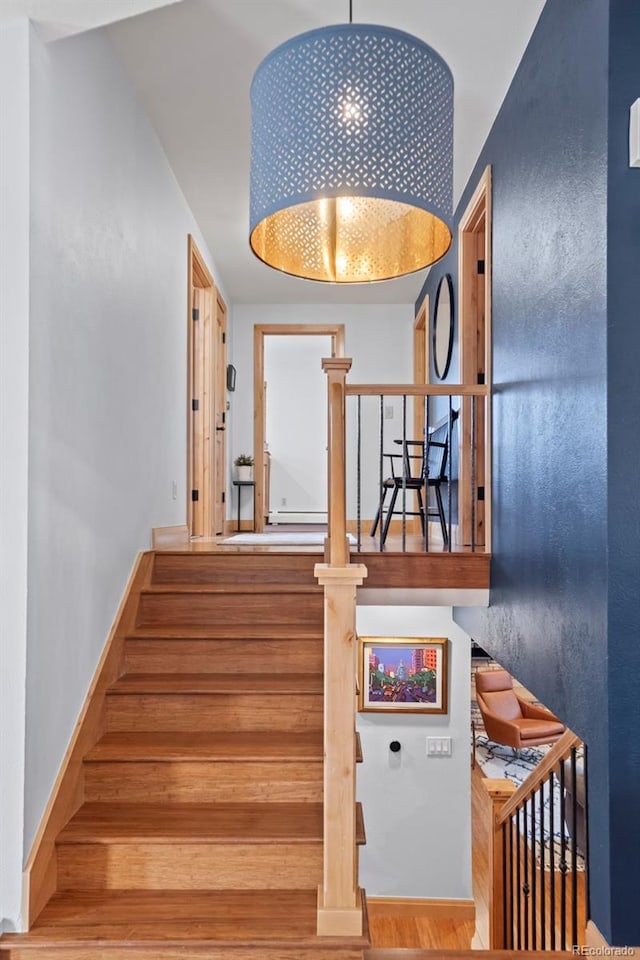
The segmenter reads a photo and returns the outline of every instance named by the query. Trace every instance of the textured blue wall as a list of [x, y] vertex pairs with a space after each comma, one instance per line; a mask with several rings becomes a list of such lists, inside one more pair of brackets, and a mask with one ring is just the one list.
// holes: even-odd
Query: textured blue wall
[[[628, 108], [640, 92], [640, 3], [629, 0], [549, 0], [457, 211], [462, 214], [485, 165], [493, 166], [494, 553], [490, 609], [456, 611], [456, 620], [588, 743], [590, 780], [591, 916], [611, 944], [640, 943], [640, 917], [636, 866], [640, 859], [640, 660], [636, 648], [640, 619], [638, 546], [640, 542], [640, 266], [640, 170], [628, 171]], [[423, 291], [433, 296], [440, 274], [446, 269], [456, 278], [456, 249], [432, 271]]]
[[637, 866], [640, 859], [640, 657], [637, 649], [640, 629], [640, 430], [640, 181], [640, 169], [628, 168], [628, 128], [630, 104], [640, 96], [640, 6], [637, 0], [612, 0], [610, 9], [609, 157], [608, 180], [608, 322], [607, 345], [608, 385], [608, 535], [609, 569], [608, 647], [609, 703], [609, 777], [612, 801], [610, 833], [612, 924], [618, 943], [640, 943], [640, 929]]

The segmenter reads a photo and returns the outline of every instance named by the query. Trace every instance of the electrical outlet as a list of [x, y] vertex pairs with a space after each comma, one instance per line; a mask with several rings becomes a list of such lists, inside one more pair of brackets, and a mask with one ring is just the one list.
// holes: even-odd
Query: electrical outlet
[[171, 488], [172, 500], [177, 500], [177, 482], [176, 480], [172, 480], [171, 484]]
[[281, 498], [281, 505], [282, 507], [286, 507], [287, 505], [287, 499], [288, 498], [285, 497]]
[[389, 420], [394, 418], [394, 409], [393, 405], [385, 405], [384, 410], [384, 419]]
[[426, 743], [427, 749], [427, 755], [430, 757], [450, 757], [452, 754], [452, 742], [450, 737], [427, 737]]

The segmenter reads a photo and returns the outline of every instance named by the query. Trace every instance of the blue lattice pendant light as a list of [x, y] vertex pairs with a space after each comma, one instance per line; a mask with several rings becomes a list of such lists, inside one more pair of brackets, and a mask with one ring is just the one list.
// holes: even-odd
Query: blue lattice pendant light
[[252, 124], [250, 242], [253, 253], [270, 266], [301, 278], [351, 284], [393, 278], [424, 268], [444, 255], [451, 244], [453, 160], [453, 79], [447, 64], [430, 46], [408, 33], [384, 27], [349, 23], [314, 30], [295, 37], [273, 50], [258, 66], [251, 88]]

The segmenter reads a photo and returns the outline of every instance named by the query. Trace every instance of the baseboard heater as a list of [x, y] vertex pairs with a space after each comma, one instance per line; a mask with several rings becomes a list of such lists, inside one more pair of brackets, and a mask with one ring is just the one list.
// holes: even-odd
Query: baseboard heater
[[328, 524], [328, 515], [326, 511], [281, 511], [270, 511], [268, 520], [269, 524]]

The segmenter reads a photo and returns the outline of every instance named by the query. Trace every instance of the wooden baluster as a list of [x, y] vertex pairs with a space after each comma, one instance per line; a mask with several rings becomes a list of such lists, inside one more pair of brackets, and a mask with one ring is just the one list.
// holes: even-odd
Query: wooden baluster
[[323, 368], [328, 375], [329, 419], [328, 442], [329, 525], [325, 553], [328, 563], [315, 565], [315, 575], [324, 589], [324, 854], [323, 883], [318, 892], [317, 933], [328, 936], [349, 936], [362, 934], [362, 908], [358, 886], [355, 820], [355, 719], [356, 697], [354, 678], [356, 667], [355, 621], [356, 589], [366, 576], [366, 567], [349, 563], [349, 546], [346, 534], [345, 469], [345, 378], [351, 364], [350, 358], [323, 359]]
[[498, 816], [505, 805], [517, 789], [513, 782], [505, 779], [482, 779], [485, 790], [485, 814], [489, 828], [488, 873], [490, 888], [488, 892], [489, 914], [489, 950], [505, 949], [504, 936], [504, 920], [503, 835], [502, 828], [497, 823]]

